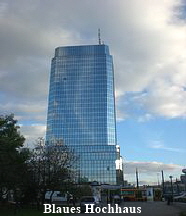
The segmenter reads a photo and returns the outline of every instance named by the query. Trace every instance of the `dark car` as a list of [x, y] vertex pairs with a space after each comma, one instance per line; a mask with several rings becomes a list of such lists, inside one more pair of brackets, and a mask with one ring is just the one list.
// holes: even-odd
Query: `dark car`
[[120, 204], [121, 203], [121, 199], [119, 195], [114, 195], [113, 198], [114, 204]]
[[80, 202], [81, 212], [85, 212], [86, 210], [86, 205], [84, 204], [94, 204], [94, 209], [97, 205], [98, 207], [98, 204], [93, 196], [85, 196], [81, 198]]

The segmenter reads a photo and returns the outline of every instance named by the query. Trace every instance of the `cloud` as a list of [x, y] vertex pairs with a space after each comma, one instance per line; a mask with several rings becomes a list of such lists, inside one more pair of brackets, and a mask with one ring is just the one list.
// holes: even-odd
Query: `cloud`
[[22, 102], [24, 101], [12, 101], [8, 102], [7, 100], [7, 104], [4, 100], [4, 104], [0, 104], [0, 110], [1, 114], [8, 115], [12, 113], [16, 114], [15, 115], [15, 119], [19, 121], [19, 124], [21, 121], [24, 126], [25, 122], [27, 125], [30, 120], [31, 124], [33, 122], [40, 122], [45, 123], [46, 121], [46, 101], [42, 101], [38, 104], [37, 104], [33, 101], [25, 101], [25, 103]]
[[4, 105], [0, 105], [0, 109], [4, 111], [9, 111], [13, 110], [14, 107], [18, 112], [27, 112], [25, 113], [36, 112], [34, 113], [39, 112], [37, 113], [43, 112], [45, 111], [45, 107], [44, 105], [46, 104], [34, 104], [30, 103], [24, 104], [14, 104], [10, 102]]
[[186, 104], [184, 103], [186, 96], [185, 85], [186, 83], [185, 74], [181, 73], [181, 69], [180, 71], [175, 70], [175, 72], [171, 74], [171, 69], [169, 69], [169, 74], [167, 75], [163, 75], [167, 77], [161, 78], [162, 77], [157, 78], [145, 94], [143, 93], [134, 96], [133, 99], [136, 103], [140, 104], [140, 105], [144, 110], [144, 108], [148, 111], [153, 115], [158, 115], [163, 116], [167, 118], [172, 118], [181, 117], [185, 118], [186, 114]]
[[169, 180], [169, 176], [171, 175], [175, 178], [173, 179], [174, 181], [177, 177], [179, 180], [183, 167], [184, 169], [184, 166], [176, 164], [167, 164], [160, 162], [155, 161], [153, 162], [149, 162], [131, 161], [126, 161], [124, 164], [124, 177], [126, 181], [127, 179], [130, 183], [135, 184], [136, 184], [136, 169], [138, 170], [139, 182], [140, 185], [156, 185], [159, 183], [161, 183], [162, 179], [161, 175], [162, 175], [161, 171], [163, 170], [165, 179], [165, 181], [168, 181]]
[[151, 162], [142, 162], [136, 161], [130, 162], [132, 161], [126, 161], [125, 166], [124, 164], [125, 173], [128, 174], [134, 173], [136, 172], [136, 168], [138, 169], [140, 173], [149, 173], [147, 174], [151, 175], [151, 173], [156, 173], [161, 171], [162, 170], [171, 172], [172, 171], [180, 171], [180, 174], [183, 167], [183, 166], [175, 164], [165, 164], [161, 162], [155, 162], [157, 161]]
[[35, 124], [34, 124], [30, 126], [26, 126], [20, 125], [20, 130], [21, 134], [23, 134], [26, 139], [25, 146], [30, 147], [28, 148], [33, 148], [34, 146], [37, 142], [39, 137], [45, 137], [45, 133], [46, 127], [45, 125]]
[[153, 140], [149, 146], [150, 148], [163, 150], [168, 151], [180, 153], [185, 153], [186, 151], [186, 149], [176, 148], [172, 147], [168, 147], [164, 145], [161, 141], [157, 140], [154, 141]]
[[145, 115], [141, 116], [140, 115], [138, 121], [141, 122], [148, 121], [153, 119], [153, 116], [151, 114], [147, 113]]
[[[44, 123], [44, 115], [46, 115], [50, 68], [51, 59], [54, 54], [54, 47], [66, 45], [95, 44], [98, 42], [97, 35], [97, 29], [101, 28], [101, 36], [105, 43], [109, 45], [110, 51], [114, 58], [116, 91], [117, 100], [118, 118], [120, 120], [138, 115], [140, 121], [150, 120], [156, 116], [162, 116], [168, 118], [184, 118], [186, 114], [186, 95], [185, 91], [186, 77], [185, 73], [186, 67], [186, 54], [185, 56], [186, 40], [185, 21], [182, 15], [182, 1], [176, 0], [153, 0], [149, 1], [143, 0], [124, 0], [106, 0], [82, 0], [78, 3], [71, 0], [56, 0], [54, 3], [48, 0], [44, 3], [36, 0], [26, 2], [22, 0], [13, 1], [9, 0], [5, 1], [1, 0], [0, 5], [0, 20], [1, 28], [0, 41], [1, 45], [0, 54], [0, 62], [1, 66], [0, 71], [0, 97], [1, 103], [6, 107], [10, 107], [16, 104], [12, 110], [20, 119], [31, 118], [40, 122]], [[39, 115], [37, 110], [33, 109], [36, 104], [42, 104], [43, 108]], [[26, 109], [25, 105], [30, 104], [31, 109]], [[18, 105], [23, 105], [22, 111]]]

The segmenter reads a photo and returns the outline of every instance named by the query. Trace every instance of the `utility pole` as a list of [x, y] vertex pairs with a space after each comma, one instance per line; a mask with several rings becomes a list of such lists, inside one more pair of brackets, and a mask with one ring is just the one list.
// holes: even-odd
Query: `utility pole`
[[172, 203], [173, 201], [173, 184], [172, 180], [173, 176], [169, 176], [171, 183], [171, 191]]
[[164, 178], [164, 173], [162, 169], [161, 173], [162, 171], [162, 187], [163, 197], [165, 195], [165, 191]]
[[139, 189], [139, 184], [138, 175], [138, 171], [136, 167], [136, 177], [137, 189]]

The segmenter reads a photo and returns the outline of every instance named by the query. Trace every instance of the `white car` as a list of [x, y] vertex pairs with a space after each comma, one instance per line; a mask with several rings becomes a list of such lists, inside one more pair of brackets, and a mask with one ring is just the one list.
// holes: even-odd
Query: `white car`
[[50, 198], [52, 202], [66, 202], [67, 201], [67, 197], [64, 195], [60, 193], [62, 192], [58, 191], [47, 191], [45, 195], [45, 199], [46, 201], [50, 201]]

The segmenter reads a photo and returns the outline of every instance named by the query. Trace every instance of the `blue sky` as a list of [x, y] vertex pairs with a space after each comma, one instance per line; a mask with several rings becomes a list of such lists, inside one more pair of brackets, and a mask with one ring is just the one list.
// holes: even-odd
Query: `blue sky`
[[[183, 120], [171, 119], [173, 120], [158, 119], [146, 122], [140, 122], [130, 119], [123, 122], [118, 122], [118, 141], [122, 147], [122, 154], [127, 156], [127, 160], [143, 161], [145, 160], [150, 161], [154, 161], [158, 160], [164, 163], [172, 163], [185, 164], [185, 158], [184, 156], [186, 152], [185, 143], [186, 136], [185, 133], [186, 122]], [[127, 131], [127, 133], [123, 132]]]
[[1, 46], [0, 53], [0, 110], [2, 114], [14, 113], [20, 124], [22, 134], [27, 138], [25, 146], [33, 146], [37, 138], [45, 136], [47, 105], [51, 57], [53, 57], [55, 47], [69, 45], [98, 44], [97, 29], [101, 28], [101, 37], [105, 44], [109, 45], [111, 53], [114, 59], [118, 142], [121, 147], [121, 151], [125, 161], [125, 177], [133, 183], [135, 168], [139, 170], [141, 184], [157, 183], [157, 174], [164, 170], [166, 179], [171, 174], [175, 178], [180, 176], [182, 168], [186, 165], [185, 159], [186, 123], [186, 38], [185, 1], [179, 0], [113, 0], [81, 0], [77, 1], [71, 0], [40, 1], [36, 0], [18, 0], [14, 1], [8, 0], [0, 0], [0, 24], [1, 28], [0, 41]]

